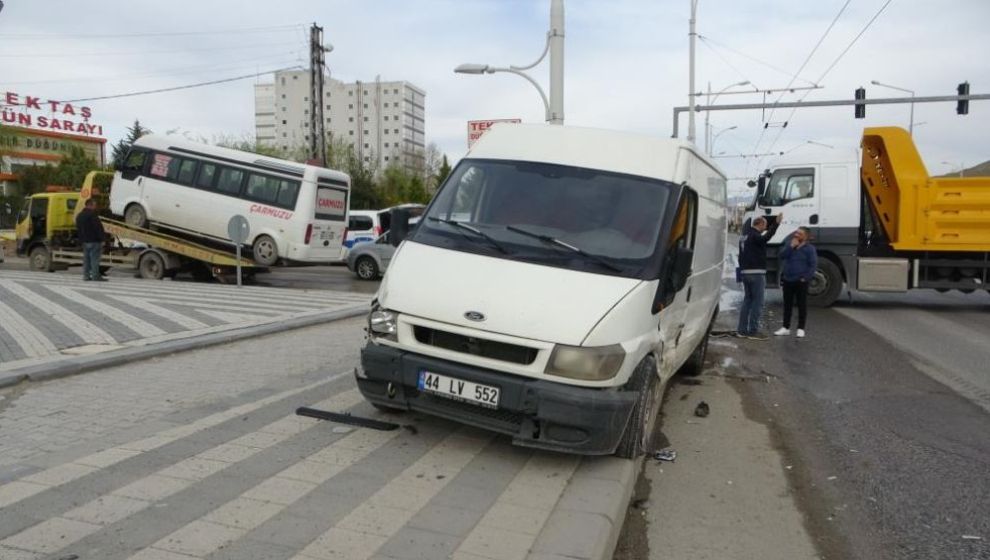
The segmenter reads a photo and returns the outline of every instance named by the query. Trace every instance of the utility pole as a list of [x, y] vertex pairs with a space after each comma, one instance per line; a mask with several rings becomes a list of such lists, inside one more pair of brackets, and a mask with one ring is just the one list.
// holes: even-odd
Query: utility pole
[[565, 24], [563, 0], [551, 0], [550, 28], [549, 32], [550, 66], [550, 92], [549, 96], [550, 114], [550, 123], [562, 125], [564, 121], [564, 31]]
[[691, 10], [689, 22], [689, 111], [688, 132], [687, 141], [693, 143], [696, 138], [695, 129], [695, 98], [693, 94], [695, 91], [695, 46], [697, 34], [696, 31], [696, 16], [698, 0], [690, 0], [691, 4]]
[[325, 50], [323, 43], [323, 28], [318, 26], [314, 23], [311, 28], [310, 41], [310, 82], [311, 86], [310, 97], [310, 159], [325, 167], [327, 163], [324, 111], [324, 84]]

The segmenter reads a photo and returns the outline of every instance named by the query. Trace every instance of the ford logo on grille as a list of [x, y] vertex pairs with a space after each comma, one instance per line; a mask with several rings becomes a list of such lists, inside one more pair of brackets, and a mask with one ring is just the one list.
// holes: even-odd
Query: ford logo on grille
[[469, 320], [473, 321], [478, 322], [484, 321], [486, 319], [485, 315], [479, 312], [475, 311], [469, 311], [464, 313], [464, 317]]

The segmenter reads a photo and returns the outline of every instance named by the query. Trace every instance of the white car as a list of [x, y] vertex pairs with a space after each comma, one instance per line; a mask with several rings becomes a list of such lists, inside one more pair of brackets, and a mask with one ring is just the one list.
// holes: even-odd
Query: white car
[[700, 373], [718, 304], [726, 242], [725, 175], [689, 142], [611, 131], [561, 126], [515, 124], [491, 128], [450, 174], [413, 231], [402, 240], [403, 224], [393, 223], [391, 233], [401, 244], [392, 258], [369, 315], [369, 338], [356, 379], [363, 396], [377, 407], [424, 412], [509, 435], [519, 445], [585, 454], [634, 457], [649, 450], [666, 383], [677, 370]]

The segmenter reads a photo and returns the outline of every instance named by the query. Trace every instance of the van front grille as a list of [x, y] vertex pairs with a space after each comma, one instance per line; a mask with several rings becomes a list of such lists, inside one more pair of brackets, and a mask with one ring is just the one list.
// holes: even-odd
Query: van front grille
[[452, 351], [523, 365], [528, 365], [534, 362], [538, 353], [538, 349], [479, 338], [467, 336], [422, 326], [414, 326], [414, 332], [416, 340], [421, 343]]

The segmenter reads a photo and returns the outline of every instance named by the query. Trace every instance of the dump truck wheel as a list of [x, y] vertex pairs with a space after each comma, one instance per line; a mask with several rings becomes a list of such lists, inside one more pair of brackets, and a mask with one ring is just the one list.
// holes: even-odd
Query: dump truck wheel
[[659, 381], [656, 369], [656, 361], [651, 355], [642, 360], [633, 373], [627, 389], [638, 392], [639, 396], [626, 427], [615, 454], [622, 458], [633, 459], [649, 451], [653, 441], [653, 436], [659, 416], [659, 409], [662, 402], [662, 386]]
[[139, 271], [142, 278], [152, 280], [161, 280], [165, 274], [165, 263], [163, 258], [157, 253], [150, 251], [145, 253], [140, 257], [139, 264]]
[[51, 272], [54, 270], [52, 264], [51, 253], [46, 247], [38, 246], [30, 250], [29, 257], [29, 266], [31, 270]]
[[147, 215], [145, 210], [137, 203], [129, 205], [125, 210], [124, 217], [126, 223], [132, 226], [143, 228], [147, 227]]
[[808, 304], [819, 307], [829, 307], [840, 297], [843, 286], [844, 280], [840, 269], [833, 261], [825, 257], [819, 257], [817, 270], [814, 277], [808, 287]]

